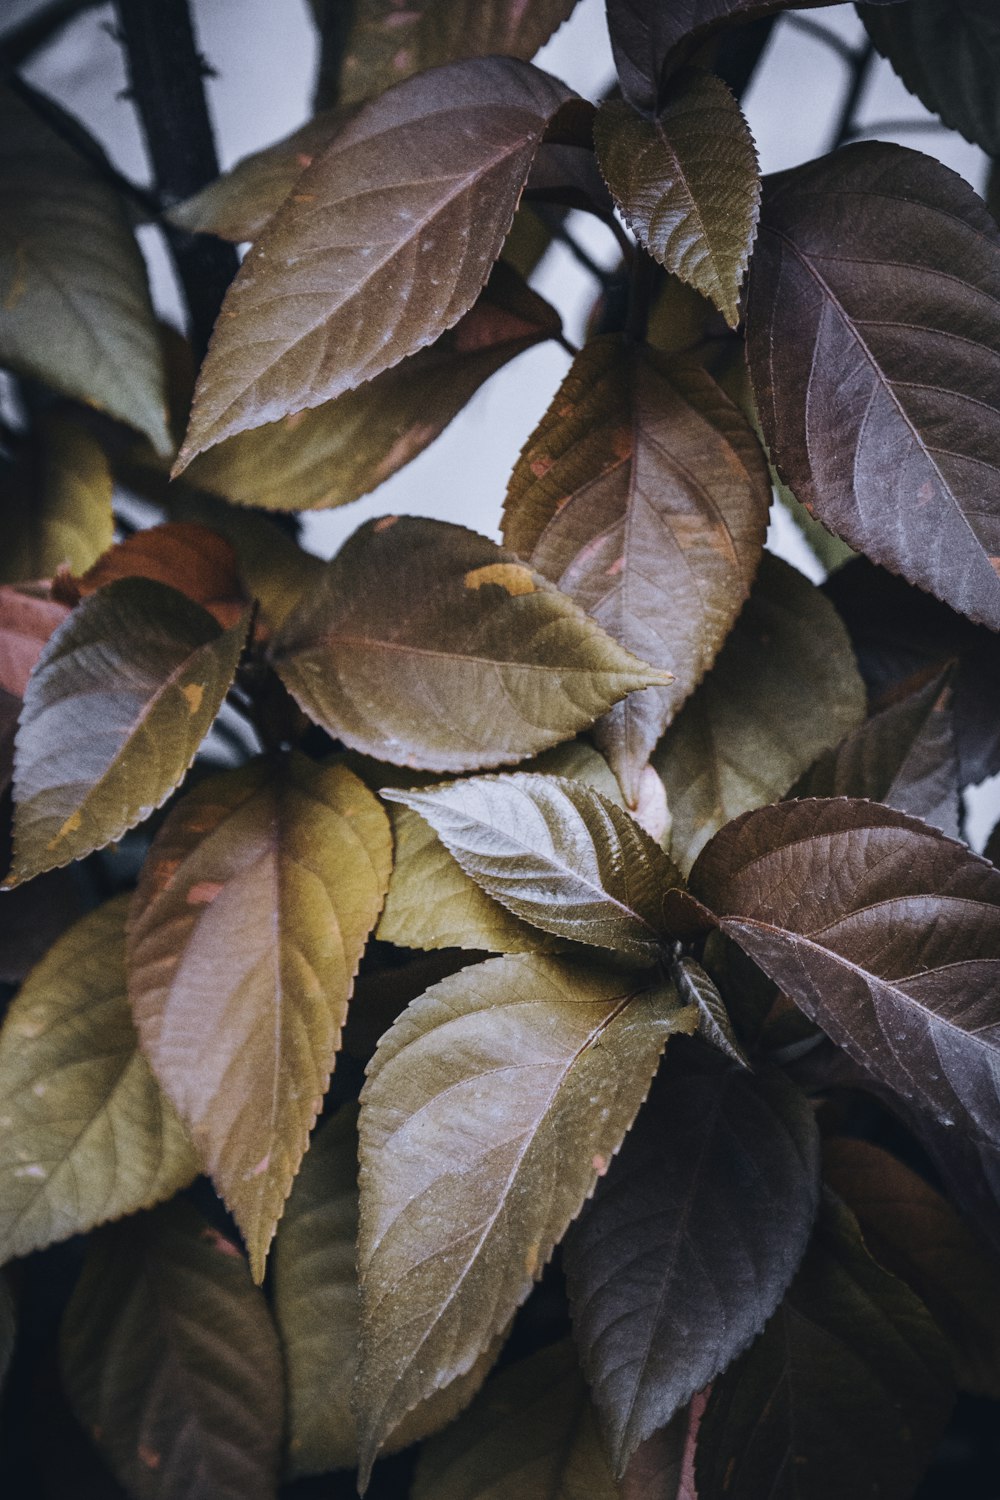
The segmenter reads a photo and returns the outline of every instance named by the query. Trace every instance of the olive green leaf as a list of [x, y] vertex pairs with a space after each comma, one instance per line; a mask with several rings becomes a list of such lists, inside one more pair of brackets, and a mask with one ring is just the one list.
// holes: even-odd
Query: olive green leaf
[[486, 380], [517, 355], [562, 331], [558, 314], [501, 261], [472, 309], [429, 348], [418, 351], [356, 390], [346, 392], [335, 400], [230, 438], [197, 457], [186, 472], [191, 482], [237, 503], [279, 510], [321, 509], [346, 504], [376, 488], [433, 442]]
[[504, 542], [589, 612], [623, 646], [674, 676], [669, 686], [632, 695], [598, 725], [597, 736], [633, 806], [638, 801], [638, 779], [663, 730], [709, 668], [747, 596], [761, 556], [771, 495], [766, 463], [758, 441], [744, 418], [703, 368], [607, 337], [592, 340], [579, 356], [522, 453], [512, 477], [504, 512]]
[[746, 1069], [751, 1065], [739, 1041], [721, 993], [712, 978], [698, 962], [689, 956], [683, 956], [672, 966], [672, 974], [680, 999], [686, 1004], [695, 1005], [699, 1011], [698, 1036]]
[[571, 90], [530, 65], [511, 58], [494, 57], [460, 62], [417, 75], [365, 106], [296, 182], [295, 191], [263, 229], [228, 292], [197, 386], [191, 421], [176, 469], [181, 470], [197, 453], [234, 434], [324, 403], [378, 375], [455, 324], [473, 305], [503, 244], [534, 156], [550, 120], [571, 97]]
[[41, 418], [21, 460], [0, 477], [0, 501], [7, 519], [4, 551], [0, 560], [0, 579], [6, 582], [51, 578], [63, 565], [82, 573], [112, 544], [114, 532], [112, 509], [112, 476], [104, 452], [82, 426], [52, 415]]
[[95, 1238], [62, 1324], [60, 1358], [63, 1382], [79, 1421], [92, 1435], [122, 1486], [137, 1500], [274, 1500], [283, 1420], [283, 1377], [277, 1336], [264, 1297], [252, 1283], [242, 1252], [225, 1235], [207, 1224], [188, 1203], [178, 1201], [104, 1230]]
[[321, 579], [286, 620], [271, 646], [271, 660], [288, 688], [307, 715], [348, 746], [385, 761], [436, 771], [462, 771], [514, 762], [575, 735], [632, 690], [668, 681], [668, 674], [645, 665], [609, 638], [577, 605], [507, 551], [474, 532], [444, 522], [404, 516], [383, 518], [359, 528], [325, 569]]
[[0, 86], [0, 364], [111, 414], [145, 434], [162, 455], [171, 450], [160, 352], [142, 256], [117, 195], [100, 175], [10, 88]]
[[909, 1500], [949, 1415], [953, 1396], [947, 1346], [925, 1307], [908, 1287], [878, 1266], [865, 1249], [854, 1215], [831, 1199], [823, 1203], [812, 1245], [783, 1303], [751, 1349], [714, 1384], [699, 1433], [695, 1470], [699, 1493], [734, 1500], [759, 1500], [763, 1494], [778, 1500], [844, 1500], [844, 1496], [878, 1495], [880, 1500]]
[[672, 78], [663, 107], [655, 119], [647, 120], [622, 99], [604, 102], [595, 118], [594, 137], [599, 164], [620, 211], [644, 248], [664, 267], [711, 300], [734, 329], [740, 321], [739, 296], [756, 230], [760, 200], [760, 182], [754, 141], [737, 101], [723, 81], [700, 69], [690, 69]]
[[356, 1396], [363, 1475], [403, 1415], [430, 1393], [470, 1369], [523, 1300], [631, 1126], [670, 1032], [691, 1029], [695, 1019], [655, 974], [643, 977], [604, 970], [594, 964], [531, 955], [495, 958], [443, 980], [411, 1004], [379, 1044], [362, 1097], [360, 1270], [362, 1295], [361, 1356]]
[[27, 687], [15, 745], [14, 797], [15, 801], [14, 854], [10, 885], [65, 864], [115, 840], [161, 805], [184, 777], [231, 684], [246, 636], [247, 617], [225, 632], [206, 611], [169, 586], [144, 579], [122, 579], [82, 601], [46, 643]]
[[[618, 1500], [619, 1490], [605, 1455], [593, 1406], [570, 1340], [564, 1340], [515, 1363], [489, 1381], [476, 1401], [453, 1427], [424, 1446], [418, 1460], [412, 1493], [415, 1500], [520, 1500], [543, 1495], [548, 1500]], [[650, 1492], [645, 1500], [657, 1500]]]
[[664, 782], [672, 818], [672, 854], [685, 871], [712, 834], [738, 814], [781, 797], [822, 751], [830, 748], [864, 719], [866, 696], [846, 630], [825, 596], [796, 570], [766, 553], [752, 595], [708, 677], [672, 724], [655, 752], [653, 762]]
[[605, 948], [638, 963], [654, 963], [668, 938], [662, 917], [662, 893], [679, 882], [678, 873], [662, 850], [626, 811], [590, 787], [567, 778], [521, 773], [454, 781], [426, 790], [385, 790], [382, 796], [421, 813], [468, 876], [523, 921], [561, 937]]
[[[537, 928], [524, 921], [483, 890], [463, 869], [439, 838], [430, 823], [417, 812], [399, 803], [390, 808], [395, 850], [393, 871], [377, 935], [380, 939], [403, 946], [430, 949], [451, 947], [498, 952], [545, 951], [555, 944]], [[602, 755], [580, 740], [552, 748], [525, 765], [525, 769], [573, 779], [598, 789], [606, 798], [620, 803], [620, 790]], [[379, 786], [408, 786], [407, 782], [380, 779]]]
[[329, 1081], [358, 963], [383, 901], [392, 856], [388, 819], [371, 792], [344, 766], [322, 767], [295, 753], [287, 758], [264, 758], [206, 780], [175, 806], [153, 843], [133, 901], [126, 948], [129, 995], [144, 1052], [199, 1148], [203, 1162], [246, 1238], [255, 1279], [261, 1279], [267, 1251]]
[[0, 1037], [0, 1262], [18, 1256], [169, 1198], [196, 1175], [199, 1165], [185, 1132], [142, 1057], [127, 1001], [124, 966], [125, 898], [117, 898], [85, 916], [58, 939], [28, 977], [5, 1017]]

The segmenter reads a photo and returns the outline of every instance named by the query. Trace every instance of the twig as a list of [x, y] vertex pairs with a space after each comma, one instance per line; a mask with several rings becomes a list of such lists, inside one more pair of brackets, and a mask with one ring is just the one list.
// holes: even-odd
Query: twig
[[629, 280], [628, 303], [625, 326], [625, 337], [635, 343], [645, 342], [651, 307], [660, 269], [657, 263], [645, 251], [637, 250], [632, 263]]
[[862, 98], [872, 66], [878, 56], [871, 40], [867, 41], [851, 53], [851, 77], [831, 138], [830, 150], [835, 150], [851, 139], [855, 126], [855, 114]]
[[941, 120], [930, 117], [924, 120], [904, 119], [889, 119], [876, 121], [865, 125], [853, 125], [845, 138], [851, 140], [870, 136], [933, 132], [947, 132], [951, 129]]
[[0, 69], [16, 70], [55, 38], [61, 29], [77, 16], [102, 4], [105, 0], [52, 0], [10, 30], [0, 41]]
[[341, 97], [341, 73], [355, 11], [355, 0], [314, 0], [313, 8], [319, 37], [319, 58], [313, 104], [314, 110], [336, 107]]
[[795, 14], [787, 14], [782, 18], [784, 26], [798, 31], [826, 45], [840, 56], [849, 66], [853, 66], [855, 58], [855, 49], [830, 30], [819, 23], [806, 17]]

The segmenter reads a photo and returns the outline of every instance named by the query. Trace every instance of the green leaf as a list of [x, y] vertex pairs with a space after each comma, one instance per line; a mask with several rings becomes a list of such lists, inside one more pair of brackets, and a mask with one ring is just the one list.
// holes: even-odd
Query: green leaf
[[458, 63], [420, 74], [364, 107], [297, 181], [295, 192], [263, 229], [229, 290], [199, 379], [188, 433], [177, 464], [178, 472], [199, 452], [235, 434], [321, 404], [371, 379], [437, 338], [471, 308], [498, 257], [536, 151], [550, 120], [572, 96], [569, 89], [525, 62], [495, 57]]
[[826, 1200], [807, 1257], [782, 1306], [749, 1352], [714, 1385], [699, 1433], [696, 1467], [699, 1494], [727, 1496], [727, 1500], [799, 1500], [844, 1500], [844, 1496], [878, 1496], [880, 1500], [909, 1500], [949, 1415], [952, 1400], [947, 1347], [924, 1306], [904, 1284], [880, 1268], [864, 1249], [854, 1217], [834, 1200]]
[[383, 796], [421, 813], [468, 876], [522, 920], [561, 937], [601, 947], [638, 963], [654, 963], [668, 938], [662, 916], [662, 893], [680, 879], [670, 860], [627, 812], [588, 786], [568, 779], [527, 773], [456, 781], [423, 791], [385, 790]]
[[623, 100], [606, 101], [598, 111], [593, 130], [600, 167], [619, 209], [643, 247], [668, 270], [710, 299], [734, 329], [740, 321], [739, 292], [748, 264], [759, 214], [760, 182], [754, 142], [736, 99], [720, 78], [694, 68], [672, 79], [663, 109], [653, 121], [645, 119]]
[[320, 767], [295, 752], [288, 758], [263, 758], [205, 781], [175, 805], [152, 845], [133, 903], [126, 949], [129, 993], [144, 1052], [199, 1148], [207, 1170], [244, 1234], [255, 1279], [261, 1279], [268, 1247], [327, 1087], [360, 958], [382, 904], [390, 870], [391, 842], [387, 818], [374, 797], [344, 766]]
[[951, 837], [959, 837], [959, 777], [947, 675], [937, 675], [920, 690], [883, 710], [861, 725], [834, 750], [826, 752], [796, 784], [789, 795], [795, 797], [867, 797], [933, 824]]
[[404, 10], [393, 0], [357, 0], [352, 9], [352, 23], [341, 71], [341, 97], [347, 102], [358, 102], [397, 83], [408, 76], [458, 59], [496, 54], [530, 60], [573, 9], [577, 0], [533, 0], [529, 7], [520, 0], [495, 0], [485, 5], [479, 0], [408, 0]]
[[748, 357], [764, 435], [780, 477], [815, 516], [852, 546], [980, 623], [1000, 629], [1000, 412], [992, 396], [1000, 347], [1000, 231], [982, 201], [964, 181], [930, 158], [894, 145], [864, 142], [772, 179], [766, 189], [746, 308]]
[[123, 205], [104, 179], [9, 87], [0, 87], [0, 364], [104, 411], [143, 432], [162, 455], [171, 451], [160, 351], [142, 256], [131, 231]]
[[914, 0], [893, 10], [861, 4], [856, 7], [874, 44], [889, 61], [908, 89], [946, 123], [992, 156], [1000, 156], [1000, 91], [997, 81], [1000, 70], [1000, 14], [992, 0]]
[[189, 1204], [180, 1201], [102, 1232], [94, 1241], [65, 1316], [61, 1334], [61, 1376], [76, 1414], [97, 1443], [120, 1482], [136, 1500], [273, 1500], [283, 1422], [283, 1377], [277, 1336], [264, 1297], [252, 1284], [243, 1255], [229, 1239], [205, 1223]]
[[144, 579], [124, 579], [84, 600], [52, 635], [42, 652], [27, 687], [16, 740], [14, 783], [15, 813], [12, 884], [77, 859], [117, 839], [163, 803], [186, 774], [231, 685], [246, 635], [247, 618], [224, 632], [206, 611], [170, 587]]
[[20, 463], [15, 463], [4, 478], [2, 503], [8, 515], [8, 530], [0, 570], [0, 577], [9, 582], [50, 578], [64, 565], [76, 572], [84, 571], [113, 543], [112, 477], [104, 452], [81, 425], [51, 417], [41, 420]]
[[435, 771], [461, 771], [513, 762], [575, 735], [631, 690], [665, 682], [666, 674], [643, 664], [609, 638], [576, 604], [494, 542], [447, 522], [390, 516], [360, 527], [326, 568], [319, 582], [283, 624], [270, 653], [280, 676], [305, 712], [344, 744], [382, 760]]
[[19, 1256], [169, 1198], [198, 1174], [198, 1161], [181, 1124], [140, 1053], [126, 994], [124, 963], [125, 898], [117, 898], [85, 916], [58, 939], [29, 975], [7, 1014], [0, 1035], [0, 1262]]
[[619, 1492], [602, 1447], [594, 1410], [571, 1343], [567, 1340], [545, 1348], [507, 1368], [488, 1383], [475, 1403], [453, 1427], [424, 1446], [418, 1460], [412, 1493], [415, 1500], [526, 1500], [537, 1496], [552, 1500], [618, 1500]]
[[1000, 1393], [1000, 1309], [996, 1294], [1000, 1262], [971, 1231], [944, 1197], [889, 1153], [866, 1141], [848, 1138], [828, 1140], [823, 1147], [824, 1178], [857, 1217], [868, 1251], [888, 1270], [899, 1276], [921, 1297], [951, 1345], [960, 1384], [965, 1389], [996, 1399]]
[[819, 1140], [810, 1103], [779, 1071], [737, 1072], [716, 1056], [685, 1047], [670, 1056], [621, 1154], [565, 1242], [564, 1256], [575, 1334], [595, 1400], [609, 1435], [613, 1462], [620, 1475], [640, 1443], [662, 1427], [749, 1344], [775, 1310], [803, 1257], [817, 1207], [819, 1191]]
[[761, 555], [770, 501], [770, 485], [762, 452], [747, 422], [702, 368], [638, 350], [612, 337], [593, 340], [581, 353], [517, 463], [504, 509], [505, 543], [572, 597], [629, 650], [674, 675], [670, 686], [634, 695], [618, 706], [598, 728], [598, 738], [632, 803], [638, 799], [638, 778], [664, 728], [710, 666], [746, 598]]
[[713, 669], [669, 730], [655, 753], [653, 763], [665, 784], [672, 821], [672, 856], [686, 870], [712, 834], [737, 814], [779, 798], [812, 762], [864, 719], [865, 692], [845, 628], [823, 594], [794, 569], [766, 553], [751, 597]]
[[420, 350], [366, 384], [308, 412], [297, 412], [275, 423], [236, 435], [196, 458], [187, 473], [190, 481], [237, 503], [279, 510], [323, 509], [348, 503], [376, 488], [434, 441], [485, 381], [519, 353], [561, 332], [559, 315], [502, 262], [497, 264], [479, 300], [457, 325], [427, 349]]
[[959, 1122], [978, 1139], [1000, 1143], [1000, 1033], [995, 1004], [1000, 975], [1000, 873], [982, 858], [924, 824], [873, 802], [828, 799], [780, 804], [749, 813], [729, 824], [704, 850], [691, 873], [691, 892], [711, 910], [719, 924], [838, 1046], [907, 1101], [927, 1111], [944, 1124]]
[[360, 1267], [362, 1296], [362, 1341], [357, 1400], [363, 1474], [404, 1413], [469, 1369], [523, 1300], [633, 1122], [670, 1032], [690, 1029], [692, 1019], [660, 979], [608, 972], [591, 963], [527, 956], [495, 958], [444, 980], [413, 1002], [379, 1044], [362, 1098]]
[[739, 1041], [721, 993], [712, 978], [699, 963], [689, 956], [683, 956], [672, 967], [672, 975], [680, 998], [685, 1004], [694, 1005], [699, 1009], [698, 1036], [733, 1061], [746, 1068], [751, 1066], [744, 1050]]
[[[478, 886], [462, 868], [423, 816], [399, 803], [389, 809], [394, 839], [394, 867], [377, 935], [382, 940], [404, 946], [431, 949], [453, 947], [498, 952], [545, 951], [553, 945], [538, 929], [523, 921]], [[578, 780], [599, 790], [607, 799], [621, 801], [617, 783], [600, 754], [580, 740], [547, 751], [530, 763], [531, 769]], [[394, 784], [380, 777], [379, 787]]]

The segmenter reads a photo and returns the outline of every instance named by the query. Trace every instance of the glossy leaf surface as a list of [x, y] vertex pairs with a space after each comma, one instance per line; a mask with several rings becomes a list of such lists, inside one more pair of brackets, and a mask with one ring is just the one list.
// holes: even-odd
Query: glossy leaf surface
[[103, 450], [84, 429], [74, 423], [53, 418], [40, 423], [36, 438], [6, 473], [0, 472], [0, 497], [7, 519], [4, 553], [0, 563], [0, 577], [9, 582], [51, 578], [61, 566], [83, 571], [113, 542], [112, 477]]
[[780, 476], [824, 524], [850, 544], [980, 623], [1000, 627], [1000, 229], [967, 183], [930, 158], [894, 145], [864, 142], [775, 178], [767, 187], [747, 298], [748, 356], [763, 432]]
[[419, 75], [367, 105], [298, 179], [295, 193], [269, 221], [230, 287], [199, 380], [179, 469], [199, 452], [235, 434], [321, 404], [365, 382], [436, 339], [472, 307], [498, 255], [547, 123], [571, 96], [564, 86], [528, 64], [502, 57], [460, 63]]
[[810, 1104], [778, 1071], [748, 1075], [711, 1056], [680, 1045], [671, 1055], [619, 1157], [565, 1242], [564, 1258], [577, 1344], [621, 1474], [635, 1450], [746, 1348], [777, 1307], [805, 1252], [819, 1197], [819, 1142]]
[[246, 635], [246, 618], [224, 633], [208, 613], [175, 590], [148, 580], [123, 579], [82, 602], [48, 640], [28, 684], [16, 739], [14, 784], [15, 810], [13, 882], [23, 881], [43, 870], [63, 865], [115, 840], [161, 805], [185, 775], [231, 684]]
[[360, 1267], [362, 1295], [362, 1352], [357, 1395], [363, 1474], [386, 1437], [413, 1406], [466, 1371], [506, 1325], [619, 1146], [644, 1097], [668, 1035], [692, 1024], [671, 990], [650, 977], [633, 977], [566, 960], [530, 956], [496, 958], [440, 982], [410, 1006], [379, 1044], [362, 1098]]
[[287, 620], [272, 645], [272, 659], [282, 679], [305, 712], [348, 746], [396, 764], [441, 771], [460, 771], [513, 762], [576, 734], [631, 690], [664, 681], [665, 673], [644, 665], [608, 637], [576, 604], [493, 542], [455, 525], [410, 517], [387, 517], [360, 528], [326, 568], [319, 582]]
[[321, 767], [296, 754], [286, 760], [262, 759], [204, 782], [177, 804], [154, 841], [134, 899], [127, 944], [129, 993], [144, 1052], [199, 1148], [207, 1169], [245, 1236], [255, 1277], [261, 1279], [267, 1250], [328, 1084], [360, 957], [382, 904], [392, 855], [387, 817], [370, 792], [344, 767]]
[[646, 250], [664, 267], [710, 299], [734, 329], [739, 321], [739, 295], [756, 229], [760, 198], [760, 185], [754, 141], [736, 100], [721, 79], [700, 70], [689, 70], [673, 79], [663, 110], [650, 122], [623, 100], [603, 103], [595, 120], [594, 135], [600, 166], [622, 215]]
[[141, 1054], [126, 995], [124, 964], [125, 899], [117, 898], [84, 917], [57, 940], [26, 980], [0, 1028], [0, 1261], [18, 1256], [167, 1199], [193, 1179], [200, 1168], [188, 1137]]
[[266, 1303], [252, 1283], [245, 1260], [235, 1244], [205, 1222], [187, 1203], [177, 1202], [107, 1230], [94, 1241], [62, 1326], [62, 1377], [79, 1420], [91, 1432], [119, 1480], [136, 1500], [270, 1500], [274, 1496], [283, 1419], [283, 1378], [278, 1340]]

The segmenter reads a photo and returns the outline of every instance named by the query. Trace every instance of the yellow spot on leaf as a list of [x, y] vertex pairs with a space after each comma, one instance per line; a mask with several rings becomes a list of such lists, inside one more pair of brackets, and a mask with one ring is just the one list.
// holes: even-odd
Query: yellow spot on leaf
[[511, 596], [530, 594], [537, 590], [531, 570], [519, 564], [503, 563], [495, 563], [471, 570], [465, 574], [464, 582], [467, 589], [478, 590], [484, 585], [492, 584], [501, 587]]
[[81, 811], [77, 810], [66, 819], [53, 839], [49, 841], [47, 847], [48, 851], [55, 849], [59, 842], [80, 828], [82, 821]]
[[529, 1246], [524, 1262], [525, 1270], [528, 1275], [532, 1277], [536, 1277], [540, 1269], [540, 1263], [539, 1256], [540, 1246], [536, 1243]]
[[182, 689], [182, 693], [188, 704], [190, 715], [194, 716], [200, 709], [204, 696], [205, 687], [201, 684], [188, 684]]

